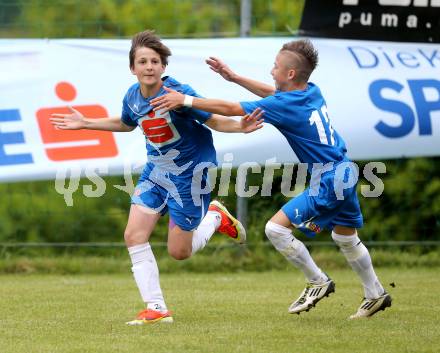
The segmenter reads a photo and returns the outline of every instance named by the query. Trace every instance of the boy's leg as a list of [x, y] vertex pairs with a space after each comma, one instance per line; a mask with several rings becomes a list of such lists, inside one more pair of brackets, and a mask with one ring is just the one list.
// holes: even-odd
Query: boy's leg
[[373, 267], [370, 255], [367, 249], [358, 237], [356, 229], [344, 226], [339, 226], [335, 225], [331, 236], [340, 249], [349, 264], [359, 277], [364, 289], [364, 299], [356, 314], [352, 315], [351, 318], [369, 317], [391, 305], [391, 296], [386, 292], [378, 279]]
[[291, 228], [290, 230], [291, 223], [284, 211], [280, 210], [271, 219], [266, 225], [266, 234], [268, 238], [274, 246], [286, 259], [303, 272], [309, 282], [316, 283], [321, 283], [326, 281], [327, 277], [316, 264], [305, 246], [301, 241], [294, 237]]
[[135, 320], [128, 322], [131, 325], [137, 325], [159, 321], [172, 322], [172, 318], [166, 307], [160, 286], [159, 279], [159, 273], [156, 261], [150, 245], [148, 242], [151, 233], [161, 215], [143, 206], [132, 204], [128, 222], [124, 236], [132, 263], [132, 270], [134, 278], [142, 298], [148, 308], [140, 312]]
[[170, 227], [168, 241], [169, 254], [177, 259], [186, 259], [198, 251], [206, 246], [212, 236], [216, 231], [225, 234], [239, 242], [244, 242], [246, 235], [242, 224], [229, 213], [225, 206], [218, 201], [214, 201], [210, 202], [210, 192], [206, 192], [209, 188], [208, 169], [193, 171], [193, 180], [189, 185], [187, 178], [177, 178], [175, 181], [181, 201], [177, 202], [174, 198], [170, 198], [167, 203], [170, 217]]
[[189, 231], [182, 229], [180, 225], [175, 224], [170, 218], [170, 221], [167, 246], [168, 246], [168, 252], [170, 256], [177, 260], [183, 260], [188, 258], [192, 255], [192, 251], [193, 231]]
[[391, 297], [384, 289], [378, 279], [374, 270], [369, 252], [357, 235], [357, 229], [363, 227], [363, 219], [355, 186], [350, 190], [346, 190], [345, 199], [342, 207], [332, 220], [328, 227], [333, 228], [332, 237], [335, 242], [338, 246], [349, 264], [359, 277], [364, 289], [364, 299], [356, 314], [352, 315], [351, 318], [369, 317], [391, 305]]
[[245, 239], [245, 232], [243, 227], [228, 211], [224, 205], [217, 201], [213, 201], [209, 205], [208, 211], [195, 230], [188, 230], [189, 226], [186, 224], [189, 218], [194, 223], [198, 223], [196, 213], [203, 214], [202, 208], [196, 212], [191, 212], [189, 205], [185, 210], [185, 215], [179, 210], [170, 205], [170, 226], [168, 240], [168, 247], [170, 255], [175, 258], [181, 260], [185, 259], [194, 254], [205, 246], [216, 231], [225, 234], [234, 239], [241, 242]]
[[199, 226], [194, 230], [192, 238], [191, 255], [193, 255], [198, 251], [204, 248], [211, 238], [216, 231], [220, 224], [221, 220], [221, 216], [216, 212], [208, 211]]
[[300, 296], [289, 308], [290, 313], [299, 313], [302, 311], [307, 311], [312, 307], [320, 300], [334, 291], [334, 282], [317, 266], [304, 244], [294, 237], [290, 228], [292, 224], [288, 216], [281, 209], [266, 225], [265, 231], [268, 238], [277, 250], [291, 263], [302, 271], [309, 282]]
[[[373, 267], [370, 255], [367, 249], [358, 236], [356, 229], [353, 228], [341, 227], [336, 226], [332, 232], [332, 237], [334, 241], [338, 246], [349, 264], [359, 277], [363, 286], [365, 298], [370, 299], [378, 298], [384, 292], [384, 288], [379, 281]], [[343, 234], [345, 233], [352, 233], [350, 234]]]
[[173, 198], [169, 198], [167, 205], [169, 214], [168, 249], [170, 256], [177, 260], [183, 260], [188, 258], [199, 249], [204, 247], [216, 230], [216, 218], [211, 214], [207, 213], [207, 209], [210, 201], [210, 194], [203, 194], [199, 195], [199, 201], [197, 205], [193, 198], [192, 188], [188, 187], [187, 180], [175, 183], [179, 185], [178, 192], [179, 190], [180, 202]]

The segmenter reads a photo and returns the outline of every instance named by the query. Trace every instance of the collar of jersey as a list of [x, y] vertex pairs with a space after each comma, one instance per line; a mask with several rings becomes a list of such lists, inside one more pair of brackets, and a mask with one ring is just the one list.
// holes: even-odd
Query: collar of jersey
[[302, 93], [310, 91], [314, 89], [315, 89], [316, 85], [314, 83], [310, 82], [308, 82], [307, 86], [308, 87], [302, 90], [297, 89], [290, 91], [282, 91], [277, 89], [275, 92], [275, 94], [284, 93], [303, 94]]
[[[177, 91], [181, 91], [181, 85], [178, 81], [173, 78], [169, 76], [165, 76], [161, 78], [163, 85], [160, 89], [156, 95], [150, 96], [146, 98], [144, 96], [144, 99], [148, 102], [157, 97], [166, 93], [163, 87], [163, 86], [171, 88]], [[140, 91], [140, 86], [139, 89]]]

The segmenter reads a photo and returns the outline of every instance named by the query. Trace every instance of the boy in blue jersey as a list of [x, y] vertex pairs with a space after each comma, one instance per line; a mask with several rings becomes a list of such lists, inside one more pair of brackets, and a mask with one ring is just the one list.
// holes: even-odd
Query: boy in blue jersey
[[166, 213], [170, 213], [170, 224], [168, 236], [168, 251], [173, 258], [180, 260], [186, 259], [205, 246], [213, 234], [217, 231], [225, 234], [239, 242], [244, 242], [246, 234], [242, 225], [228, 211], [219, 201], [210, 202], [210, 193], [206, 191], [208, 182], [207, 169], [216, 165], [216, 152], [213, 145], [211, 132], [205, 125], [218, 131], [247, 133], [260, 129], [262, 122], [262, 111], [258, 110], [246, 115], [239, 121], [223, 116], [208, 113], [192, 108], [185, 108], [164, 114], [154, 112], [150, 103], [152, 99], [166, 93], [165, 87], [193, 96], [198, 96], [191, 87], [181, 83], [170, 77], [162, 77], [171, 52], [152, 31], [145, 31], [134, 35], [129, 55], [131, 72], [137, 77], [138, 82], [129, 88], [123, 100], [122, 117], [91, 119], [83, 117], [81, 113], [71, 108], [72, 114], [53, 114], [52, 121], [56, 128], [69, 130], [80, 129], [87, 129], [128, 132], [139, 126], [146, 137], [148, 161], [139, 180], [134, 193], [124, 237], [132, 263], [132, 271], [146, 308], [139, 313], [136, 319], [126, 324], [139, 325], [160, 322], [173, 322], [172, 317], [166, 306], [160, 286], [158, 268], [149, 241], [150, 236], [159, 218]]
[[391, 297], [383, 288], [374, 271], [369, 253], [358, 237], [356, 230], [364, 225], [356, 192], [357, 170], [347, 157], [345, 143], [331, 125], [328, 114], [325, 101], [318, 87], [308, 80], [318, 62], [318, 54], [309, 40], [299, 40], [284, 44], [276, 57], [271, 74], [275, 82], [275, 88], [271, 86], [237, 75], [218, 59], [210, 58], [207, 62], [213, 70], [226, 79], [240, 85], [263, 98], [257, 101], [236, 103], [213, 99], [204, 99], [188, 97], [173, 91], [152, 101], [155, 108], [167, 111], [182, 106], [190, 106], [213, 113], [228, 115], [241, 115], [258, 108], [265, 110], [265, 121], [276, 127], [285, 137], [300, 161], [308, 164], [308, 170], [311, 175], [311, 186], [286, 204], [266, 224], [265, 233], [276, 249], [305, 274], [308, 284], [297, 300], [292, 303], [288, 310], [292, 314], [310, 310], [320, 300], [335, 291], [335, 284], [314, 262], [304, 244], [293, 236], [292, 229], [297, 228], [307, 235], [313, 235], [325, 228], [332, 230], [332, 237], [361, 281], [364, 289], [364, 298], [358, 311], [349, 318], [369, 317], [391, 305]]

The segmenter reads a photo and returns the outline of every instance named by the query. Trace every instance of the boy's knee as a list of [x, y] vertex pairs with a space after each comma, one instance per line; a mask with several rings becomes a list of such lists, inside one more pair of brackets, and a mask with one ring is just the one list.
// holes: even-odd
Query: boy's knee
[[357, 235], [357, 233], [353, 235], [342, 235], [338, 234], [333, 231], [332, 234], [332, 238], [349, 261], [354, 261], [360, 258], [369, 254], [368, 251]]
[[291, 229], [283, 226], [271, 221], [267, 221], [265, 228], [265, 233], [267, 237], [277, 250], [283, 249], [286, 244], [286, 238], [291, 244], [293, 237]]
[[126, 228], [124, 234], [124, 238], [125, 242], [128, 247], [136, 245], [145, 243], [146, 239], [145, 232], [141, 231], [138, 231], [134, 229], [130, 229]]
[[292, 231], [288, 228], [271, 221], [266, 222], [265, 231], [266, 236], [270, 239], [276, 238], [282, 235], [288, 235], [292, 233]]
[[183, 247], [168, 247], [168, 252], [171, 257], [177, 260], [184, 260], [190, 257], [191, 257], [191, 249], [187, 249]]

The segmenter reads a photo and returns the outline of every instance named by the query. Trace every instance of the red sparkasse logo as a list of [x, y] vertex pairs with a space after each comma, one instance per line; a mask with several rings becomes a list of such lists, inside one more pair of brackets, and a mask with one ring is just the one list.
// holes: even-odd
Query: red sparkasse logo
[[[36, 114], [38, 123], [40, 129], [42, 140], [45, 146], [45, 151], [49, 159], [53, 161], [61, 161], [81, 159], [102, 158], [115, 157], [118, 153], [117, 146], [112, 132], [107, 131], [85, 130], [56, 130], [49, 120], [52, 113], [70, 113], [67, 107], [61, 107], [43, 108], [38, 110]], [[72, 107], [88, 118], [103, 118], [108, 116], [107, 110], [103, 107], [99, 105], [81, 105]], [[67, 82], [59, 82], [55, 88], [55, 92], [58, 97], [65, 102], [70, 102], [74, 100], [76, 96], [76, 91], [74, 86]]]

